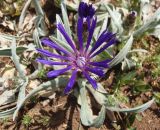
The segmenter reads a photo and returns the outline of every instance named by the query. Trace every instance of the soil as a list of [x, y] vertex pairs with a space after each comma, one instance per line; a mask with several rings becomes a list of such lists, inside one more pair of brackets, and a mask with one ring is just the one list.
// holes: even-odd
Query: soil
[[[14, 122], [13, 123], [12, 119], [7, 119], [7, 121], [4, 120], [0, 122], [0, 130], [115, 130], [115, 129], [111, 124], [111, 123], [108, 118], [105, 120], [104, 125], [99, 128], [88, 127], [82, 126], [80, 122], [79, 107], [77, 104], [76, 99], [73, 95], [70, 95], [66, 96], [57, 96], [60, 97], [54, 100], [50, 100], [49, 104], [46, 106], [41, 105], [43, 104], [41, 103], [45, 101], [42, 97], [38, 98], [39, 101], [37, 103], [31, 102], [26, 105], [21, 111], [16, 121]], [[133, 124], [132, 127], [136, 128], [136, 130], [159, 130], [160, 128], [160, 108], [155, 104], [154, 103], [151, 107], [142, 113], [141, 112], [142, 120], [140, 121], [136, 119]], [[29, 125], [27, 126], [24, 124], [23, 119], [23, 115], [27, 115], [31, 117], [31, 121]], [[126, 129], [122, 127], [125, 125], [121, 123], [123, 122], [124, 124], [125, 117], [122, 117], [122, 121], [118, 122], [117, 125], [120, 125], [122, 130]]]

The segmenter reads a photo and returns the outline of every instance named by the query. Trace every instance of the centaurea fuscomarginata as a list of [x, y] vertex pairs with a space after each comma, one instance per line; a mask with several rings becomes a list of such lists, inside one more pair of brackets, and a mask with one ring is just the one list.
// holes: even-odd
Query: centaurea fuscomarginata
[[[69, 36], [65, 30], [64, 26], [60, 23], [57, 23], [57, 28], [63, 36], [72, 50], [71, 52], [66, 49], [63, 47], [47, 38], [44, 38], [41, 40], [43, 44], [57, 50], [57, 51], [61, 52], [62, 55], [58, 54], [55, 54], [46, 50], [41, 49], [37, 49], [38, 52], [48, 57], [57, 58], [61, 62], [51, 60], [47, 60], [40, 58], [37, 59], [37, 61], [43, 64], [51, 65], [62, 65], [65, 67], [62, 69], [49, 71], [47, 74], [47, 77], [52, 78], [56, 77], [68, 71], [71, 71], [72, 73], [71, 77], [64, 91], [66, 93], [68, 93], [72, 88], [76, 80], [77, 73], [79, 73], [80, 72], [82, 76], [86, 78], [93, 87], [95, 90], [97, 87], [97, 83], [91, 76], [92, 73], [97, 75], [100, 77], [104, 76], [104, 69], [109, 67], [108, 64], [111, 60], [109, 59], [105, 59], [107, 60], [96, 62], [98, 61], [94, 61], [95, 57], [96, 56], [102, 52], [110, 46], [116, 43], [117, 40], [112, 32], [108, 32], [108, 30], [107, 29], [100, 34], [96, 42], [91, 45], [91, 42], [96, 25], [97, 19], [95, 15], [95, 10], [92, 6], [91, 4], [86, 4], [88, 3], [81, 2], [79, 6], [78, 13], [77, 29], [78, 45], [76, 45], [72, 39]], [[84, 23], [87, 23], [87, 32], [88, 30], [87, 42], [83, 41], [83, 31]]]

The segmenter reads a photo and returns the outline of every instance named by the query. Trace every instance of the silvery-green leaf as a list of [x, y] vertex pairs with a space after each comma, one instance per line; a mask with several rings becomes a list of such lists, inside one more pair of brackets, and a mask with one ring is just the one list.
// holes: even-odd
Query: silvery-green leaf
[[107, 3], [102, 0], [102, 1], [97, 2], [94, 4], [97, 8], [98, 12], [100, 12], [105, 13], [106, 11], [106, 7], [104, 6], [109, 4]]
[[2, 111], [0, 113], [0, 118], [4, 118], [12, 116], [12, 115], [16, 109], [16, 107], [12, 108], [8, 110]]
[[134, 68], [136, 64], [131, 60], [127, 58], [126, 57], [122, 63], [121, 69], [124, 70], [131, 69], [133, 66]]
[[107, 11], [106, 13], [98, 14], [97, 17], [97, 22], [100, 22], [105, 19], [108, 14]]
[[0, 38], [3, 38], [9, 41], [12, 41], [14, 39], [12, 38], [18, 39], [20, 37], [17, 36], [5, 34], [0, 34]]
[[11, 47], [12, 59], [16, 67], [16, 68], [18, 71], [20, 75], [24, 80], [25, 78], [24, 70], [21, 68], [20, 64], [19, 59], [19, 58], [16, 53], [16, 41], [17, 40], [13, 39], [12, 46]]
[[[105, 14], [104, 19], [102, 25], [100, 22], [100, 26], [96, 26], [95, 30], [94, 31], [94, 36], [96, 40], [97, 40], [101, 33], [105, 30], [106, 30], [108, 22], [108, 14]], [[97, 19], [98, 19], [98, 18], [97, 17]]]
[[80, 88], [80, 93], [81, 101], [84, 101], [81, 104], [80, 116], [82, 124], [86, 126], [90, 126], [99, 127], [103, 124], [105, 117], [106, 113], [105, 106], [102, 106], [100, 111], [98, 115], [98, 116], [93, 115], [93, 113], [90, 106], [89, 105], [87, 98], [87, 92], [85, 86], [86, 86], [86, 82], [82, 82], [80, 83], [79, 81], [79, 85], [81, 85]]
[[133, 34], [134, 37], [140, 37], [143, 33], [144, 35], [144, 32], [152, 30], [152, 32], [153, 32], [155, 28], [159, 23], [160, 25], [160, 7], [154, 14], [151, 18], [150, 16], [150, 19], [135, 31]]
[[119, 34], [122, 34], [123, 30], [122, 23], [121, 15], [112, 5], [113, 10], [111, 10], [111, 8], [107, 5], [105, 3], [105, 6], [111, 17], [111, 22], [112, 28], [113, 30], [111, 31], [116, 32]]
[[[86, 85], [89, 90], [97, 102], [101, 105], [105, 105], [107, 102], [107, 94], [106, 96], [107, 93], [104, 89], [102, 94], [101, 92], [100, 92], [94, 89], [93, 88], [91, 85]], [[101, 85], [98, 85], [98, 89], [99, 87]]]
[[67, 84], [68, 80], [68, 77], [58, 77], [50, 81], [46, 82], [43, 83], [36, 88], [34, 89], [27, 95], [23, 98], [21, 100], [18, 105], [16, 110], [15, 111], [13, 116], [13, 120], [15, 120], [16, 117], [18, 112], [24, 104], [26, 101], [27, 101], [36, 94], [41, 91], [44, 90], [49, 89], [47, 88], [51, 87], [51, 89], [53, 92], [57, 90], [59, 87], [63, 87]]
[[19, 60], [19, 58], [16, 53], [16, 43], [15, 39], [13, 39], [12, 46], [11, 45], [12, 51], [11, 49], [12, 55], [12, 59], [15, 65], [15, 66], [19, 73], [21, 80], [21, 84], [19, 84], [18, 89], [19, 87], [19, 91], [17, 105], [17, 113], [18, 111], [19, 105], [25, 97], [25, 91], [27, 90], [25, 90], [28, 83], [28, 79], [25, 75], [24, 71], [21, 67]]
[[[0, 57], [3, 56], [4, 57], [8, 57], [12, 56], [11, 52], [11, 48], [0, 48]], [[29, 49], [26, 47], [16, 47], [16, 50], [17, 54], [22, 54], [25, 50]]]
[[65, 48], [69, 51], [72, 52], [73, 51], [69, 45], [65, 42], [61, 40], [59, 40], [53, 36], [50, 36], [50, 39], [57, 43], [58, 44], [59, 44]]
[[[36, 47], [33, 43], [30, 43], [30, 44], [23, 47], [27, 47], [27, 51], [35, 51], [36, 50], [35, 47]], [[16, 51], [18, 54], [17, 50]]]
[[126, 56], [128, 52], [129, 51], [130, 51], [133, 41], [133, 36], [131, 35], [126, 44], [121, 50], [110, 63], [109, 65], [112, 67], [116, 65], [122, 61]]
[[15, 100], [15, 90], [7, 90], [3, 92], [0, 96], [0, 106], [3, 105], [14, 102]]
[[100, 35], [103, 31], [107, 29], [108, 22], [108, 18], [109, 18], [108, 14], [106, 14], [102, 25], [101, 28], [99, 35], [100, 37]]
[[65, 4], [67, 5], [67, 8], [72, 9], [70, 10], [76, 11], [78, 8], [80, 0], [74, 0], [74, 4], [72, 1], [65, 0]]
[[160, 41], [160, 25], [157, 25], [155, 28], [153, 33], [150, 34], [153, 35], [159, 39]]
[[103, 125], [106, 115], [106, 107], [103, 105], [101, 108], [101, 109], [98, 115], [94, 120], [93, 122], [93, 126], [98, 128], [102, 125]]
[[144, 103], [144, 104], [137, 107], [131, 108], [121, 108], [111, 107], [107, 107], [105, 108], [111, 111], [124, 112], [137, 112], [135, 113], [140, 112], [142, 112], [151, 106], [154, 101], [154, 99], [151, 100], [146, 103]]
[[73, 40], [72, 35], [71, 31], [68, 17], [67, 12], [66, 6], [62, 1], [61, 4], [61, 8], [63, 19], [64, 24], [65, 28], [66, 31], [69, 36], [70, 36]]
[[35, 30], [33, 32], [33, 36], [34, 42], [38, 48], [43, 48], [39, 37], [39, 33], [37, 28], [35, 28]]
[[40, 4], [40, 1], [34, 0], [32, 0], [32, 2], [34, 5], [36, 12], [37, 15], [35, 23], [36, 29], [38, 30], [38, 34], [40, 34], [42, 36], [46, 36], [47, 32], [48, 33], [44, 18], [44, 13]]
[[81, 101], [84, 101], [80, 103], [82, 104], [81, 105], [80, 116], [82, 124], [86, 126], [91, 126], [93, 123], [93, 114], [91, 109], [88, 103], [87, 98], [87, 92], [85, 86], [85, 83], [82, 84], [84, 84], [82, 87], [81, 85], [80, 91], [80, 95]]
[[[65, 39], [59, 31], [57, 29], [56, 33], [58, 41], [59, 40], [65, 41]], [[56, 15], [56, 22], [57, 24], [60, 23], [63, 25], [63, 22], [61, 18], [57, 13]]]

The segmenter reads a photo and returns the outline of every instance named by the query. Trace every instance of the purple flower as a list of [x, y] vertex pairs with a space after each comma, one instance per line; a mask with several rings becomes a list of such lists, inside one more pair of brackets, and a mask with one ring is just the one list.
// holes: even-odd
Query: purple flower
[[87, 18], [88, 17], [92, 18], [94, 16], [95, 12], [95, 10], [92, 6], [92, 4], [89, 5], [89, 4], [82, 2], [81, 2], [78, 9], [78, 13], [81, 18], [85, 18], [83, 17]]
[[[96, 25], [97, 18], [94, 16], [95, 12], [94, 7], [93, 9], [92, 5], [88, 5], [85, 3], [81, 2], [79, 8], [79, 16], [77, 24], [78, 45], [74, 43], [74, 42], [69, 36], [66, 32], [63, 25], [60, 23], [57, 24], [57, 28], [63, 36], [71, 48], [72, 50], [71, 52], [54, 42], [47, 38], [41, 40], [43, 44], [57, 50], [58, 51], [62, 53], [56, 54], [55, 54], [46, 50], [41, 49], [37, 49], [38, 52], [48, 57], [55, 58], [59, 60], [57, 61], [50, 60], [40, 59], [42, 58], [37, 59], [37, 61], [43, 64], [51, 65], [51, 66], [55, 65], [64, 66], [64, 68], [62, 69], [57, 70], [53, 70], [47, 73], [47, 77], [52, 78], [56, 77], [68, 71], [71, 71], [72, 73], [71, 77], [64, 91], [66, 93], [68, 93], [72, 88], [76, 80], [77, 73], [79, 73], [89, 81], [95, 90], [97, 88], [97, 84], [96, 82], [91, 76], [92, 73], [97, 75], [100, 77], [104, 76], [104, 72], [103, 71], [104, 69], [109, 67], [108, 63], [112, 60], [108, 59], [107, 59], [103, 61], [99, 61], [99, 62], [95, 61], [95, 57], [107, 48], [112, 45], [116, 43], [117, 40], [112, 32], [108, 32], [108, 30], [103, 31], [100, 35], [97, 41], [92, 45], [91, 46], [91, 42]], [[90, 18], [90, 22], [88, 30], [88, 35], [87, 40], [85, 43], [83, 40], [83, 34], [82, 36], [83, 30], [83, 24], [84, 20], [87, 16]]]

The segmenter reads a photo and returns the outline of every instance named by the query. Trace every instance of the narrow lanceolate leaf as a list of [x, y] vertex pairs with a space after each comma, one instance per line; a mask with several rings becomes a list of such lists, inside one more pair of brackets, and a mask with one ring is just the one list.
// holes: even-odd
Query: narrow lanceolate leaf
[[122, 23], [121, 16], [121, 15], [118, 11], [117, 12], [113, 6], [113, 10], [111, 10], [111, 8], [107, 5], [105, 3], [105, 6], [109, 13], [111, 17], [113, 23], [117, 28], [120, 35], [123, 31]]
[[131, 35], [126, 44], [121, 50], [110, 63], [109, 66], [112, 67], [116, 65], [122, 61], [126, 56], [130, 50], [133, 42], [133, 36]]
[[0, 112], [0, 118], [3, 119], [1, 118], [6, 118], [12, 116], [14, 112], [16, 109], [16, 107], [3, 111]]
[[5, 39], [11, 42], [12, 42], [13, 38], [18, 39], [20, 37], [17, 36], [5, 34], [0, 33], [0, 38]]
[[25, 76], [24, 71], [21, 67], [20, 65], [19, 58], [16, 53], [16, 41], [17, 40], [13, 39], [12, 46], [11, 47], [12, 59], [21, 77], [24, 79]]
[[65, 29], [66, 30], [68, 35], [72, 38], [72, 34], [71, 31], [68, 17], [67, 12], [66, 6], [62, 1], [61, 4], [61, 9], [64, 23]]
[[102, 125], [103, 125], [106, 115], [106, 107], [103, 105], [101, 108], [101, 109], [98, 115], [94, 120], [93, 122], [93, 126], [98, 128]]
[[[5, 48], [7, 49], [0, 48], [0, 56], [4, 56], [8, 57], [12, 56], [11, 49], [12, 48]], [[23, 47], [16, 47], [16, 50], [17, 54], [21, 54], [22, 53], [29, 48]]]
[[139, 37], [143, 34], [145, 34], [143, 33], [149, 30], [153, 30], [153, 32], [155, 28], [159, 23], [160, 25], [160, 7], [155, 13], [146, 23], [136, 30], [133, 34], [134, 37]]
[[[65, 40], [61, 33], [57, 30], [56, 32], [56, 36], [58, 40], [62, 41], [66, 41]], [[63, 22], [61, 18], [57, 13], [56, 16], [56, 23], [60, 23], [63, 24]]]
[[[17, 112], [19, 111], [26, 101], [27, 101], [39, 92], [43, 90], [45, 90], [49, 88], [50, 87], [51, 89], [50, 90], [54, 92], [55, 91], [60, 87], [64, 87], [68, 81], [68, 77], [58, 77], [50, 81], [44, 83], [40, 85], [34, 89], [25, 97], [20, 100], [22, 100], [18, 105], [17, 109], [15, 107], [12, 111], [12, 109], [8, 112], [9, 111], [1, 112], [0, 113], [0, 118], [6, 114], [13, 114], [14, 111], [13, 120], [15, 120], [16, 115], [17, 117]], [[16, 111], [14, 110], [16, 109]]]
[[[54, 42], [60, 45], [66, 49], [70, 52], [73, 52], [72, 48], [68, 45], [67, 41], [63, 38], [60, 38], [59, 36], [59, 39], [57, 35], [57, 38], [53, 36], [48, 37]], [[59, 32], [58, 30], [57, 32]], [[64, 41], [65, 41], [65, 42], [64, 43]]]
[[82, 124], [84, 124], [86, 126], [90, 126], [99, 127], [103, 124], [105, 117], [106, 111], [104, 106], [102, 106], [102, 107], [98, 115], [99, 116], [93, 115], [93, 113], [90, 106], [89, 107], [89, 103], [87, 99], [88, 99], [87, 96], [87, 92], [85, 86], [86, 85], [85, 81], [81, 81], [79, 82], [78, 83], [80, 87], [80, 97], [82, 102], [81, 103], [81, 104], [80, 116]]
[[121, 108], [111, 107], [107, 107], [105, 108], [111, 111], [124, 112], [142, 112], [148, 108], [153, 104], [154, 100], [153, 98], [152, 100], [151, 100], [146, 103], [144, 103], [144, 104], [137, 107], [131, 108]]
[[25, 98], [25, 90], [28, 83], [28, 78], [26, 77], [25, 76], [24, 70], [22, 69], [20, 65], [19, 58], [16, 53], [16, 41], [17, 40], [13, 39], [12, 45], [11, 49], [12, 47], [11, 53], [12, 51], [12, 59], [17, 69], [22, 80], [22, 85], [21, 83], [18, 87], [19, 91], [17, 104], [17, 108], [15, 112], [14, 111], [15, 116], [18, 112], [19, 104], [23, 101], [21, 100]]
[[105, 105], [107, 102], [107, 92], [105, 90], [99, 83], [98, 85], [98, 89], [100, 87], [101, 88], [102, 87], [103, 89], [103, 93], [98, 91], [94, 89], [93, 88], [91, 85], [88, 84], [86, 85], [88, 89], [94, 97], [97, 102], [101, 105]]

